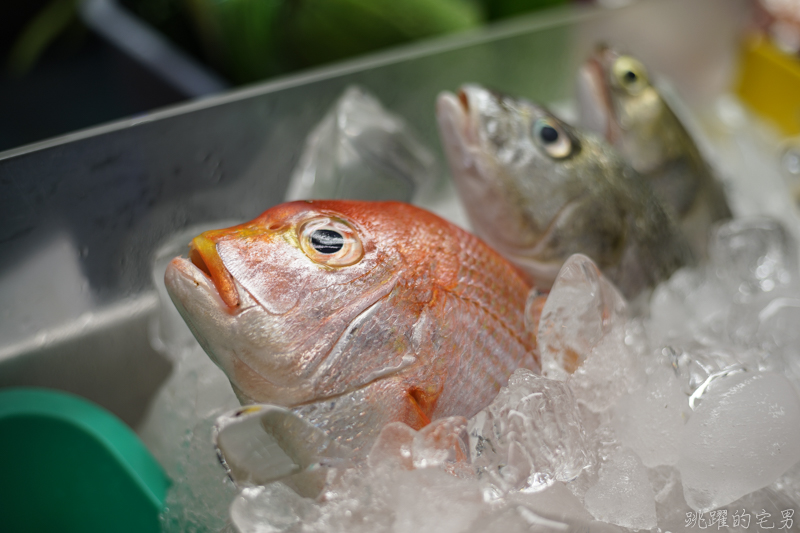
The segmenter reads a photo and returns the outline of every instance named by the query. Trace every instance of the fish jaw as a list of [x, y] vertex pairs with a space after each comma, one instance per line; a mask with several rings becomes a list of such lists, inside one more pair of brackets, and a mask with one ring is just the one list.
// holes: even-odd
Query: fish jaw
[[517, 246], [516, 240], [506, 236], [521, 234], [514, 229], [521, 228], [518, 218], [503, 207], [514, 202], [515, 191], [507, 185], [508, 179], [493, 153], [482, 127], [484, 109], [486, 102], [494, 98], [486, 89], [475, 85], [464, 85], [456, 95], [448, 92], [440, 93], [437, 102], [437, 118], [440, 134], [456, 188], [469, 217], [472, 230], [480, 237], [490, 243], [508, 257]]
[[468, 114], [468, 108], [462, 96], [457, 96], [449, 92], [441, 92], [437, 98], [436, 115], [443, 144], [454, 174], [463, 178], [455, 180], [457, 184], [464, 182], [481, 182], [481, 177], [476, 167], [475, 152], [477, 145], [477, 136], [471, 118]]
[[474, 119], [470, 114], [467, 97], [463, 90], [458, 95], [448, 92], [441, 92], [437, 98], [436, 113], [440, 134], [456, 187], [468, 213], [473, 231], [484, 239], [490, 236], [486, 233], [487, 224], [493, 224], [492, 220], [485, 220], [480, 211], [475, 209], [475, 200], [494, 195], [491, 180], [486, 179], [486, 173], [480, 170], [480, 148]]
[[[236, 394], [243, 403], [268, 402], [284, 405], [302, 402], [309, 394], [308, 386], [290, 381], [279, 382], [268, 378], [247, 365], [240, 355], [247, 353], [274, 353], [282, 351], [280, 347], [264, 342], [276, 336], [260, 337], [257, 332], [268, 332], [277, 328], [274, 320], [243, 288], [234, 281], [239, 305], [235, 308], [230, 307], [221, 297], [212, 279], [194, 263], [182, 257], [177, 257], [170, 262], [165, 273], [165, 285], [172, 301], [197, 340], [212, 360], [229, 378]], [[255, 395], [252, 391], [260, 391]]]
[[605, 70], [601, 56], [602, 52], [597, 52], [594, 56], [590, 57], [579, 69], [577, 76], [576, 93], [579, 110], [580, 126], [606, 138], [612, 144], [617, 133], [618, 126], [614, 118], [611, 96], [606, 79]]

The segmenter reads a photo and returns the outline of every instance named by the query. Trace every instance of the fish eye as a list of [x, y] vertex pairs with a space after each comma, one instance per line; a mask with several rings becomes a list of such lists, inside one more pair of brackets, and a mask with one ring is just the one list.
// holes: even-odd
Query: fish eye
[[646, 69], [642, 63], [635, 59], [629, 56], [621, 56], [613, 63], [613, 72], [615, 84], [624, 89], [630, 94], [637, 94], [643, 90], [648, 84]]
[[333, 267], [341, 267], [353, 265], [363, 257], [363, 248], [355, 230], [345, 220], [332, 217], [317, 217], [303, 223], [299, 232], [301, 250], [315, 263]]
[[548, 118], [540, 118], [534, 123], [533, 130], [533, 136], [536, 143], [547, 152], [548, 155], [556, 159], [561, 159], [570, 155], [572, 151], [572, 142], [568, 135], [564, 132], [556, 122]]
[[334, 230], [328, 229], [317, 229], [310, 235], [310, 244], [316, 251], [322, 254], [332, 254], [341, 250], [344, 246], [344, 238], [342, 234]]

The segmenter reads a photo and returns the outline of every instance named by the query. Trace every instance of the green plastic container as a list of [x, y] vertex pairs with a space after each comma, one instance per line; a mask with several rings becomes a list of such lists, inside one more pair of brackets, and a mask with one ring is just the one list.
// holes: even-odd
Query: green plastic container
[[159, 516], [164, 504], [169, 481], [162, 469], [131, 429], [109, 412], [81, 398], [60, 392], [38, 389], [6, 389], [0, 393], [0, 456], [2, 463], [0, 478], [0, 530], [7, 532], [47, 531], [52, 532], [156, 532], [160, 531]]

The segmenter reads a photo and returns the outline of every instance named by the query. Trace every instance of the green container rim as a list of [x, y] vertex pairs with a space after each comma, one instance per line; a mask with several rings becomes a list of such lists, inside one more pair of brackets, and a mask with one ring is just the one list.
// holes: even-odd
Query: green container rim
[[159, 464], [133, 431], [117, 417], [94, 403], [73, 394], [48, 389], [28, 388], [13, 388], [0, 391], [0, 420], [15, 418], [35, 418], [54, 419], [78, 428], [91, 437], [103, 447], [147, 498], [157, 510], [163, 510], [170, 481]]

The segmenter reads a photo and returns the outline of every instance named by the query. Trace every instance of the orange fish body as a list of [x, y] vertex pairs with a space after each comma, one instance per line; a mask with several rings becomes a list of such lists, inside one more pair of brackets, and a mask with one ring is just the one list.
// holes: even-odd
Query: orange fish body
[[165, 281], [173, 301], [205, 350], [227, 375], [242, 403], [268, 403], [285, 406], [355, 450], [365, 450], [386, 423], [400, 421], [417, 430], [436, 418], [459, 415], [470, 418], [491, 401], [516, 367], [540, 369], [534, 336], [524, 326], [524, 308], [530, 286], [516, 268], [474, 236], [422, 209], [396, 202], [302, 201], [278, 205], [248, 223], [202, 234], [191, 242], [190, 260], [176, 257], [167, 269]]

